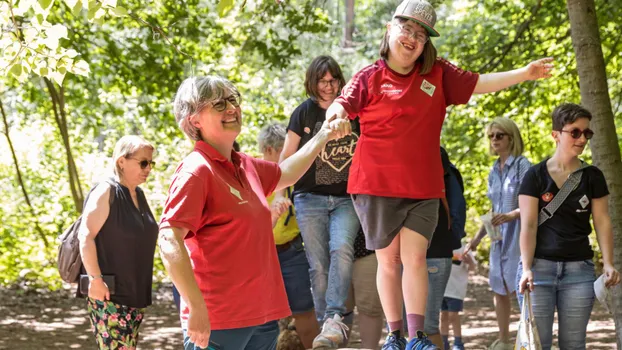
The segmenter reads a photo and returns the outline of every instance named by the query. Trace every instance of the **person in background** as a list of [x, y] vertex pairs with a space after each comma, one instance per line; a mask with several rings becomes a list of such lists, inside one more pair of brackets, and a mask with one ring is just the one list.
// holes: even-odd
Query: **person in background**
[[[499, 329], [499, 337], [490, 345], [489, 350], [509, 350], [515, 348], [510, 339], [510, 318], [512, 313], [511, 298], [515, 293], [516, 272], [520, 258], [519, 236], [520, 230], [520, 210], [518, 204], [518, 191], [525, 175], [531, 164], [522, 154], [524, 149], [523, 139], [515, 122], [508, 118], [500, 117], [493, 120], [486, 129], [490, 144], [489, 149], [491, 155], [498, 156], [493, 165], [488, 178], [488, 197], [492, 204], [493, 217], [492, 224], [499, 227], [502, 239], [491, 241], [489, 267], [490, 265], [489, 282], [494, 295], [495, 310]], [[483, 224], [477, 235], [465, 248], [465, 254], [476, 249], [487, 232]]]
[[[522, 225], [520, 233], [520, 245], [521, 259], [517, 276], [517, 287], [521, 294], [528, 289], [531, 293], [532, 307], [543, 350], [550, 350], [552, 345], [554, 316], [557, 309], [559, 324], [558, 332], [560, 349], [586, 349], [586, 332], [594, 301], [594, 285], [595, 275], [592, 250], [589, 239], [592, 229], [590, 222], [592, 217], [597, 240], [602, 253], [603, 267], [607, 287], [613, 287], [620, 282], [619, 273], [613, 265], [613, 233], [608, 208], [609, 191], [602, 171], [595, 166], [587, 164], [579, 159], [594, 132], [590, 129], [591, 113], [579, 105], [568, 103], [558, 106], [552, 113], [552, 136], [556, 144], [554, 155], [530, 168], [526, 174], [519, 191], [519, 202]], [[577, 170], [581, 172], [581, 178], [569, 188], [565, 184], [575, 178]], [[556, 201], [557, 196], [563, 197], [567, 195], [563, 202]], [[553, 208], [547, 206], [554, 200], [556, 204]], [[518, 303], [522, 303], [522, 294]]]
[[[114, 177], [95, 186], [86, 198], [79, 231], [80, 253], [83, 264], [83, 273], [88, 274], [89, 284], [87, 302], [89, 314], [98, 349], [136, 349], [139, 337], [139, 329], [144, 316], [145, 308], [152, 304], [152, 285], [154, 256], [158, 231], [157, 224], [142, 189], [138, 186], [146, 181], [154, 165], [153, 158], [155, 147], [140, 136], [123, 136], [116, 144], [113, 155], [113, 165]], [[103, 277], [114, 276], [114, 285], [107, 285]]]
[[[274, 239], [289, 304], [295, 323], [296, 331], [302, 343], [306, 349], [311, 348], [314, 339], [319, 333], [319, 326], [316, 318], [309, 275], [309, 267], [301, 235], [296, 221], [294, 209], [289, 198], [291, 198], [292, 186], [286, 189], [287, 197], [278, 202], [274, 200], [274, 193], [267, 198], [271, 207]], [[260, 130], [257, 141], [259, 149], [266, 161], [278, 163], [286, 135], [286, 129], [281, 123], [271, 122]]]

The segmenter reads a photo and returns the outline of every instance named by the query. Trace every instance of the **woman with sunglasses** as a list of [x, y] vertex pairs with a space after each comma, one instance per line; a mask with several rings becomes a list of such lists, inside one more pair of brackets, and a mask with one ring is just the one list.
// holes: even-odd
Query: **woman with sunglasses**
[[180, 310], [185, 349], [220, 349], [274, 349], [279, 331], [277, 321], [291, 314], [275, 247], [270, 209], [266, 197], [276, 190], [280, 190], [292, 185], [305, 173], [327, 142], [348, 132], [345, 128], [331, 132], [327, 124], [301, 149], [281, 164], [261, 160], [233, 150], [233, 144], [242, 127], [242, 114], [240, 104], [240, 93], [230, 81], [218, 76], [190, 77], [182, 83], [175, 97], [173, 108], [176, 119], [182, 131], [195, 142], [194, 149], [179, 165], [172, 179], [160, 224], [160, 246], [163, 262], [181, 297]]
[[113, 155], [113, 163], [114, 177], [95, 186], [86, 198], [79, 235], [84, 274], [88, 275], [89, 284], [87, 301], [90, 318], [98, 349], [116, 349], [120, 348], [135, 349], [138, 341], [138, 333], [146, 307], [152, 304], [152, 284], [154, 253], [158, 234], [158, 227], [144, 194], [139, 185], [145, 182], [155, 164], [152, 160], [155, 147], [139, 136], [124, 136], [116, 144]]
[[[516, 70], [481, 75], [461, 69], [439, 57], [430, 38], [441, 36], [435, 29], [436, 13], [431, 4], [423, 0], [404, 0], [397, 8], [380, 44], [380, 59], [356, 73], [327, 111], [326, 115], [340, 118], [360, 118], [361, 133], [352, 162], [348, 182], [348, 193], [352, 194], [354, 205], [366, 236], [367, 248], [375, 250], [379, 262], [377, 284], [384, 311], [391, 330], [383, 349], [436, 349], [423, 333], [428, 287], [426, 252], [437, 222], [439, 199], [445, 197], [440, 150], [440, 134], [447, 106], [467, 103], [472, 95], [498, 91], [524, 81], [550, 77], [552, 58], [540, 59]], [[402, 310], [405, 302], [409, 336], [412, 338], [408, 346], [402, 334], [403, 323]]]
[[[352, 278], [354, 255], [354, 242], [360, 227], [351, 199], [347, 192], [347, 181], [352, 157], [358, 138], [358, 124], [352, 121], [353, 133], [347, 137], [329, 142], [326, 147], [311, 166], [295, 185], [292, 200], [296, 209], [296, 217], [305, 246], [306, 253], [310, 267], [311, 286], [318, 321], [322, 326], [321, 332], [313, 342], [313, 348], [322, 348], [333, 349], [347, 342], [344, 321], [347, 311], [346, 303]], [[305, 90], [309, 98], [294, 110], [290, 119], [286, 138], [280, 160], [284, 161], [307, 143], [313, 136], [319, 132], [326, 118], [326, 110], [333, 102], [345, 84], [345, 80], [339, 64], [330, 56], [318, 56], [311, 63], [306, 71]]]
[[[593, 307], [595, 275], [592, 250], [589, 239], [592, 228], [589, 221], [592, 216], [597, 239], [602, 255], [606, 287], [612, 287], [619, 283], [621, 277], [613, 265], [613, 234], [608, 208], [608, 188], [603, 173], [595, 166], [585, 164], [579, 157], [594, 134], [589, 128], [592, 116], [589, 111], [578, 105], [569, 103], [558, 106], [552, 113], [553, 137], [557, 146], [554, 155], [529, 169], [519, 191], [520, 214], [522, 223], [520, 238], [521, 261], [518, 273], [518, 287], [521, 294], [528, 288], [531, 292], [532, 306], [543, 350], [550, 350], [552, 343], [552, 335], [555, 309], [558, 313], [559, 327], [558, 332], [560, 349], [586, 349], [586, 330]], [[557, 196], [563, 196], [561, 192], [564, 185], [577, 170], [581, 171], [580, 181], [569, 190], [567, 197], [550, 216], [539, 214]], [[522, 304], [522, 295], [518, 300]]]
[[[493, 218], [491, 223], [499, 228], [501, 235], [501, 240], [491, 240], [489, 266], [489, 282], [494, 295], [494, 302], [499, 330], [498, 338], [490, 345], [489, 350], [496, 350], [513, 349], [514, 345], [510, 340], [511, 297], [515, 292], [516, 274], [520, 257], [519, 237], [520, 229], [520, 213], [518, 205], [518, 191], [524, 176], [532, 164], [522, 155], [524, 148], [524, 143], [517, 125], [510, 119], [501, 117], [493, 120], [486, 129], [486, 133], [490, 141], [489, 150], [490, 154], [498, 157], [494, 163], [488, 177], [488, 190], [487, 195], [492, 204]], [[483, 225], [471, 242], [466, 245], [463, 255], [468, 254], [472, 250], [476, 250], [480, 242], [486, 234], [486, 230]]]

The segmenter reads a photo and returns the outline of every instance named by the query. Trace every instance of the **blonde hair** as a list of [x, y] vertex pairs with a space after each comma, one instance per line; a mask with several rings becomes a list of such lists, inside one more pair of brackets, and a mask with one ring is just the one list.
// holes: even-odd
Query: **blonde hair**
[[[497, 128], [508, 135], [509, 141], [510, 154], [515, 157], [521, 156], [524, 150], [524, 145], [523, 140], [518, 127], [514, 121], [508, 118], [504, 117], [498, 117], [493, 120], [486, 128], [486, 134], [491, 134], [493, 126]], [[489, 143], [489, 153], [494, 156], [498, 155], [494, 150], [491, 143]]]
[[112, 161], [113, 161], [113, 170], [115, 175], [121, 177], [122, 173], [122, 170], [117, 162], [123, 157], [128, 157], [141, 149], [146, 148], [150, 149], [155, 151], [155, 147], [150, 143], [143, 138], [139, 136], [135, 135], [127, 135], [119, 139], [116, 144], [114, 149]]

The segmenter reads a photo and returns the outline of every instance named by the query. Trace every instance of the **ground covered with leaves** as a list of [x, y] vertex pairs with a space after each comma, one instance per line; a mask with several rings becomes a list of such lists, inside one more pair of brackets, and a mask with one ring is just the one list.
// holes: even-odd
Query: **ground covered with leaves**
[[[91, 349], [95, 347], [87, 317], [85, 300], [72, 298], [69, 291], [50, 292], [12, 288], [0, 290], [0, 349]], [[485, 349], [496, 337], [496, 321], [492, 297], [485, 275], [472, 275], [463, 317], [463, 334], [467, 349]], [[154, 292], [154, 305], [148, 309], [141, 331], [140, 349], [180, 349], [182, 345], [182, 337], [177, 313], [173, 304], [170, 285], [163, 285]], [[613, 320], [597, 302], [594, 309], [588, 329], [588, 349], [612, 349], [615, 345], [615, 333]], [[355, 324], [350, 346], [359, 349], [359, 334]], [[515, 335], [519, 312], [516, 304], [512, 330]]]

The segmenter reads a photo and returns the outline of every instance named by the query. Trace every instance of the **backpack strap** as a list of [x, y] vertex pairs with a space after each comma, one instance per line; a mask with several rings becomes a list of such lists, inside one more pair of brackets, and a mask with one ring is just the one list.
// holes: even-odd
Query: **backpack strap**
[[[287, 226], [289, 222], [290, 218], [294, 216], [293, 207], [293, 205], [290, 205], [288, 209], [288, 214], [284, 222], [284, 226]], [[288, 197], [293, 204], [293, 194], [291, 189], [291, 185], [289, 188], [288, 186], [286, 190], [287, 192], [287, 199]]]
[[539, 214], [538, 221], [538, 226], [542, 225], [545, 222], [552, 217], [557, 210], [558, 210], [568, 197], [577, 187], [581, 181], [583, 170], [588, 166], [583, 162], [581, 162], [581, 166], [576, 170], [570, 174], [568, 178], [560, 190], [550, 203], [546, 206], [541, 209]]

